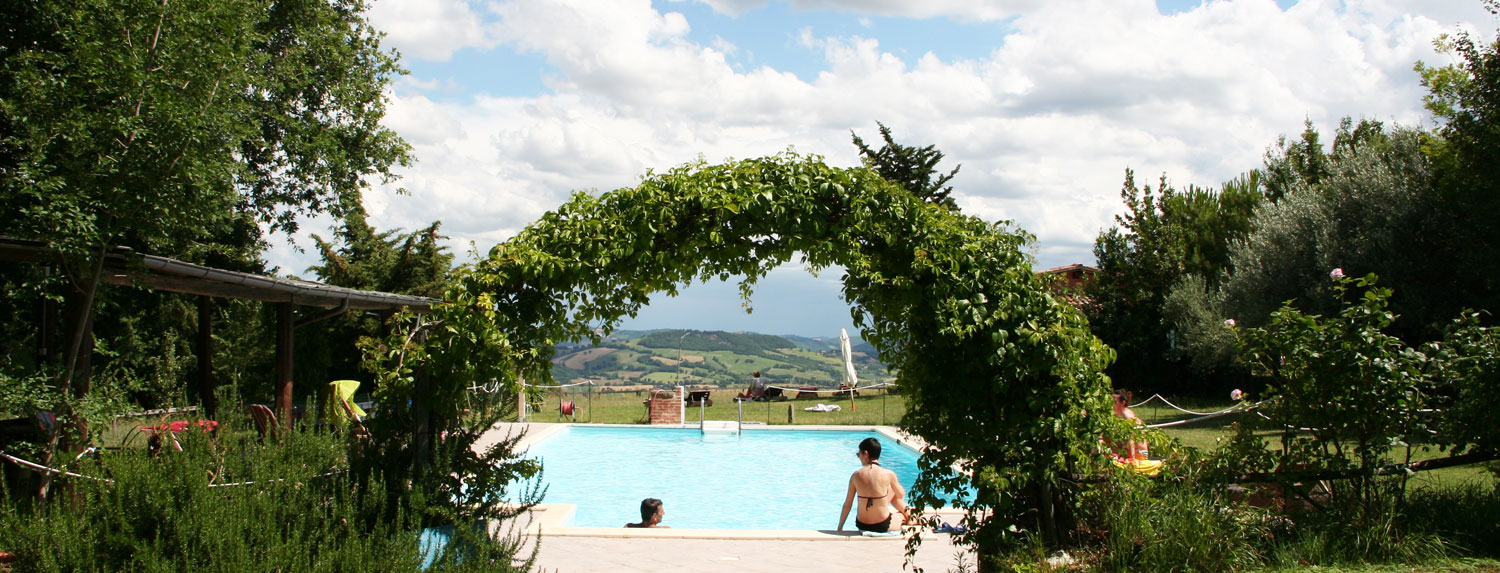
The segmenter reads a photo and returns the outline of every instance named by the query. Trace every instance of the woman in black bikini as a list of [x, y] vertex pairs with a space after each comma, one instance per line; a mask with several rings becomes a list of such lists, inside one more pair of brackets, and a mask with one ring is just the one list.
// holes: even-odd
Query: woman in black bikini
[[909, 521], [908, 509], [904, 502], [904, 491], [895, 473], [878, 465], [882, 445], [874, 438], [867, 438], [859, 444], [857, 454], [862, 464], [861, 468], [852, 474], [837, 529], [841, 531], [856, 497], [864, 501], [856, 510], [855, 523], [858, 530], [882, 533], [891, 531], [893, 517], [898, 511], [905, 521]]

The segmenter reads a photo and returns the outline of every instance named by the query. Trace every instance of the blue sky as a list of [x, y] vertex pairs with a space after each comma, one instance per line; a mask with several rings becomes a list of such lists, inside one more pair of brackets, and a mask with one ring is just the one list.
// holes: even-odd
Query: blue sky
[[[1452, 61], [1432, 51], [1432, 38], [1464, 29], [1489, 38], [1498, 25], [1477, 0], [1272, 1], [1020, 0], [375, 0], [370, 17], [411, 73], [393, 83], [386, 123], [412, 144], [418, 160], [395, 185], [379, 186], [366, 195], [372, 223], [382, 228], [417, 228], [439, 219], [461, 259], [503, 241], [577, 191], [601, 192], [631, 185], [648, 169], [665, 169], [702, 157], [710, 161], [772, 154], [793, 147], [837, 165], [858, 164], [848, 133], [876, 138], [875, 121], [889, 125], [903, 144], [936, 144], [960, 170], [954, 195], [964, 212], [991, 221], [1007, 220], [1037, 237], [1029, 250], [1038, 268], [1092, 262], [1091, 243], [1119, 210], [1119, 186], [1127, 167], [1148, 181], [1165, 174], [1173, 184], [1213, 186], [1257, 165], [1278, 135], [1300, 132], [1304, 119], [1330, 130], [1344, 115], [1412, 125], [1428, 124], [1412, 63]], [[838, 298], [838, 269], [816, 278], [790, 264], [762, 283], [751, 316], [744, 315], [734, 285], [697, 285], [651, 307], [624, 327], [717, 329], [828, 336], [849, 325], [848, 309]], [[328, 234], [315, 219], [302, 235], [274, 243], [270, 261], [297, 275], [310, 265], [308, 233]]]

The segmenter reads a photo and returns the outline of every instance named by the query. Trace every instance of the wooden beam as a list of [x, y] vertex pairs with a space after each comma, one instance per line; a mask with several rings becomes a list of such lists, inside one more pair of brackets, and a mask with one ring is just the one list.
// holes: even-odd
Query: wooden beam
[[[123, 286], [145, 287], [160, 290], [220, 298], [230, 298], [272, 303], [286, 302], [304, 306], [314, 306], [326, 308], [338, 308], [347, 304], [350, 310], [386, 310], [404, 305], [399, 301], [384, 301], [353, 297], [341, 292], [319, 292], [313, 289], [306, 289], [302, 292], [291, 292], [249, 285], [241, 285], [209, 281], [195, 278], [135, 273], [123, 273], [118, 271], [105, 275], [105, 282]], [[426, 310], [427, 304], [412, 304], [415, 309]]]
[[292, 419], [293, 381], [292, 383], [294, 333], [293, 306], [290, 302], [276, 303], [276, 334], [275, 383], [276, 390], [275, 409], [287, 427], [291, 427]]
[[[188, 294], [276, 303], [287, 302], [299, 305], [332, 308], [346, 306], [350, 309], [390, 312], [404, 308], [423, 313], [441, 300], [426, 297], [353, 289], [294, 279], [274, 277], [214, 268], [158, 256], [136, 253], [125, 247], [115, 247], [108, 250], [104, 264], [103, 281], [116, 285], [151, 288]], [[0, 236], [0, 260], [47, 263], [62, 262], [62, 251], [43, 242]]]
[[212, 324], [213, 304], [211, 296], [199, 295], [197, 299], [197, 321], [198, 387], [200, 399], [206, 418], [212, 420], [217, 420], [217, 404], [212, 367], [213, 344], [212, 339]]

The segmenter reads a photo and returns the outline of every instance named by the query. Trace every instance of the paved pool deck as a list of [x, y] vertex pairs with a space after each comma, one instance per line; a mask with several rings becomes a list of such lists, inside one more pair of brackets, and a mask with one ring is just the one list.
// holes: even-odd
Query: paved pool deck
[[[848, 531], [786, 531], [586, 528], [562, 526], [575, 508], [567, 504], [543, 504], [523, 520], [530, 547], [536, 550], [538, 570], [570, 573], [617, 571], [689, 572], [738, 571], [900, 572], [905, 562], [905, 538], [865, 538]], [[955, 547], [947, 534], [925, 533], [913, 564], [928, 571], [941, 572], [957, 569], [960, 558], [972, 568], [972, 555]], [[477, 450], [519, 432], [526, 432], [520, 444], [522, 449], [567, 426], [563, 424], [531, 423], [527, 424], [500, 424], [490, 430], [475, 446]], [[860, 426], [776, 426], [757, 430], [873, 430], [912, 445], [920, 444], [890, 427]], [[942, 516], [945, 521], [956, 522], [957, 514]], [[838, 500], [828, 502], [836, 513]]]

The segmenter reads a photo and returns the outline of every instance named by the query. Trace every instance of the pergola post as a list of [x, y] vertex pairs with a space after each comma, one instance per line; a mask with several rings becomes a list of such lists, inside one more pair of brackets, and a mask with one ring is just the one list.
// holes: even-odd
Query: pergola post
[[217, 420], [217, 402], [212, 371], [212, 319], [213, 307], [212, 298], [206, 295], [198, 295], [197, 300], [197, 342], [196, 347], [198, 367], [198, 388], [205, 419]]
[[[422, 367], [415, 372], [413, 378], [414, 386], [411, 405], [414, 416], [414, 428], [413, 451], [417, 470], [422, 473], [431, 465], [431, 455], [430, 450], [432, 434], [431, 430], [430, 395], [430, 374], [426, 368]], [[425, 342], [427, 332], [423, 331], [418, 333], [417, 342]]]
[[292, 409], [293, 389], [292, 384], [294, 328], [293, 315], [293, 304], [289, 302], [277, 302], [276, 307], [276, 346], [275, 369], [275, 410], [289, 429], [292, 424]]

